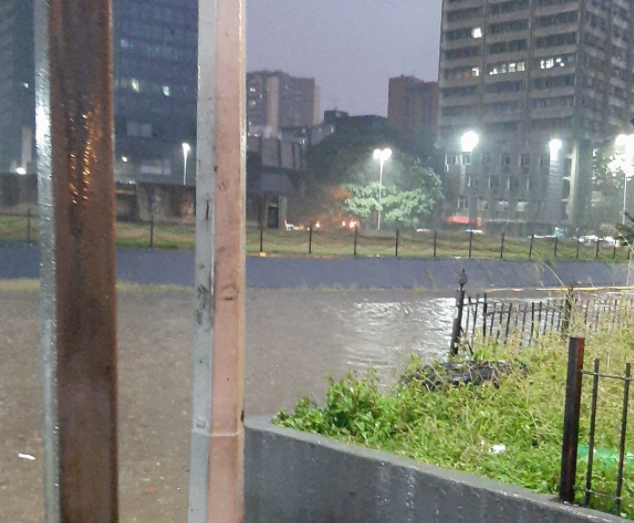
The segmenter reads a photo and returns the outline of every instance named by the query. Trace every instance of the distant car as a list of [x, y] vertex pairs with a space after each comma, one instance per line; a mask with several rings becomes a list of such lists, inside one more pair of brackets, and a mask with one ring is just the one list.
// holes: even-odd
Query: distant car
[[599, 240], [599, 237], [595, 235], [585, 235], [587, 236], [582, 236], [578, 238], [578, 242], [583, 244], [587, 243], [591, 243], [595, 242]]
[[483, 234], [485, 233], [481, 230], [477, 229], [467, 229], [463, 232], [477, 234]]
[[285, 229], [286, 227], [286, 231], [292, 231], [297, 229], [298, 228], [294, 225], [289, 223], [287, 223]]

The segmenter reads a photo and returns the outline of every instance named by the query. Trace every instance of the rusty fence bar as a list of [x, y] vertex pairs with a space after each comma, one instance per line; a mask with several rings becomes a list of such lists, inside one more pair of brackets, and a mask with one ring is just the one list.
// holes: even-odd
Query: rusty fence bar
[[583, 362], [584, 358], [585, 344], [585, 338], [570, 338], [569, 346], [564, 413], [564, 424], [562, 446], [560, 489], [559, 494], [561, 501], [569, 503], [574, 502], [575, 479], [576, 475], [579, 431], [580, 404], [581, 400]]
[[45, 515], [47, 523], [112, 523], [118, 521], [117, 450], [117, 382], [114, 204], [111, 24], [110, 0], [83, 2], [76, 0], [37, 0], [35, 5], [36, 33], [36, 120], [42, 272], [41, 310], [44, 389], [44, 467]]

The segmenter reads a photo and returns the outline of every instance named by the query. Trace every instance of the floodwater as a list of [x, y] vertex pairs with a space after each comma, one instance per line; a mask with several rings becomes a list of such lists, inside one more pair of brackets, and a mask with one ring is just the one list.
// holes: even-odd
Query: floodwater
[[[447, 354], [455, 301], [453, 298], [437, 297], [430, 298], [421, 292], [391, 290], [387, 291], [322, 291], [296, 290], [282, 291], [254, 290], [249, 292], [247, 303], [247, 393], [246, 410], [248, 415], [266, 414], [292, 406], [298, 397], [306, 395], [316, 400], [323, 397], [327, 374], [340, 377], [348, 371], [363, 372], [370, 367], [375, 368], [382, 380], [387, 383], [393, 381], [395, 371], [402, 371], [408, 362], [410, 354], [417, 354], [427, 361]], [[263, 380], [261, 373], [268, 373], [269, 380]]]
[[[376, 368], [383, 383], [390, 384], [406, 365], [412, 352], [427, 360], [447, 355], [454, 312], [454, 294], [441, 296], [407, 290], [362, 291], [269, 290], [259, 289], [247, 293], [245, 409], [247, 416], [272, 414], [282, 408], [291, 409], [304, 394], [318, 402], [325, 396], [328, 373], [339, 379], [349, 371], [363, 372], [370, 366]], [[119, 416], [121, 522], [184, 523], [187, 519], [187, 473], [189, 448], [191, 355], [194, 310], [192, 290], [161, 290], [130, 286], [118, 296]], [[39, 523], [43, 520], [42, 465], [42, 394], [40, 376], [38, 293], [34, 290], [0, 290], [0, 521]]]

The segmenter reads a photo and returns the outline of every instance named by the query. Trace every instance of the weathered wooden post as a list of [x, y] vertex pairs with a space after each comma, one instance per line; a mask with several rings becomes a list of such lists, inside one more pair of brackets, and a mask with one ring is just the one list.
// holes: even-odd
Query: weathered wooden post
[[118, 518], [117, 451], [117, 390], [116, 319], [113, 148], [113, 113], [110, 0], [35, 0], [36, 126], [41, 259], [41, 336], [43, 368], [44, 414], [44, 473], [45, 519], [47, 523], [116, 523]]
[[195, 288], [196, 302], [193, 357], [192, 416], [188, 522], [193, 523], [237, 523], [243, 520], [243, 437], [245, 250], [245, 160], [246, 156], [245, 105], [245, 0], [199, 0], [199, 75], [197, 149], [197, 187]]

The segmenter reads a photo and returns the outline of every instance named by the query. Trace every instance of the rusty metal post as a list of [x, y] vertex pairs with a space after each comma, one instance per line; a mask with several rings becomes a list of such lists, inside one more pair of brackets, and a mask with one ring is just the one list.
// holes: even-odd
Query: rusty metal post
[[200, 0], [199, 5], [199, 73], [197, 154], [196, 263], [195, 267], [196, 307], [193, 359], [193, 412], [191, 441], [188, 522], [193, 523], [239, 523], [243, 518], [243, 421], [245, 258], [245, 160], [246, 156], [245, 107], [245, 0]]
[[462, 320], [464, 307], [465, 291], [465, 286], [468, 281], [466, 273], [463, 268], [461, 272], [459, 280], [459, 289], [456, 296], [456, 311], [452, 328], [450, 347], [450, 356], [458, 356], [461, 338], [463, 332], [462, 325]]
[[116, 320], [113, 148], [111, 30], [110, 0], [35, 0], [36, 64], [36, 130], [38, 154], [38, 181], [41, 246], [41, 329], [44, 400], [44, 472], [45, 516], [47, 523], [113, 523], [118, 521], [117, 465]]
[[580, 410], [582, 383], [582, 373], [584, 360], [585, 338], [570, 338], [569, 345], [568, 365], [565, 397], [561, 468], [560, 501], [570, 503], [574, 502], [574, 495], [578, 447]]

